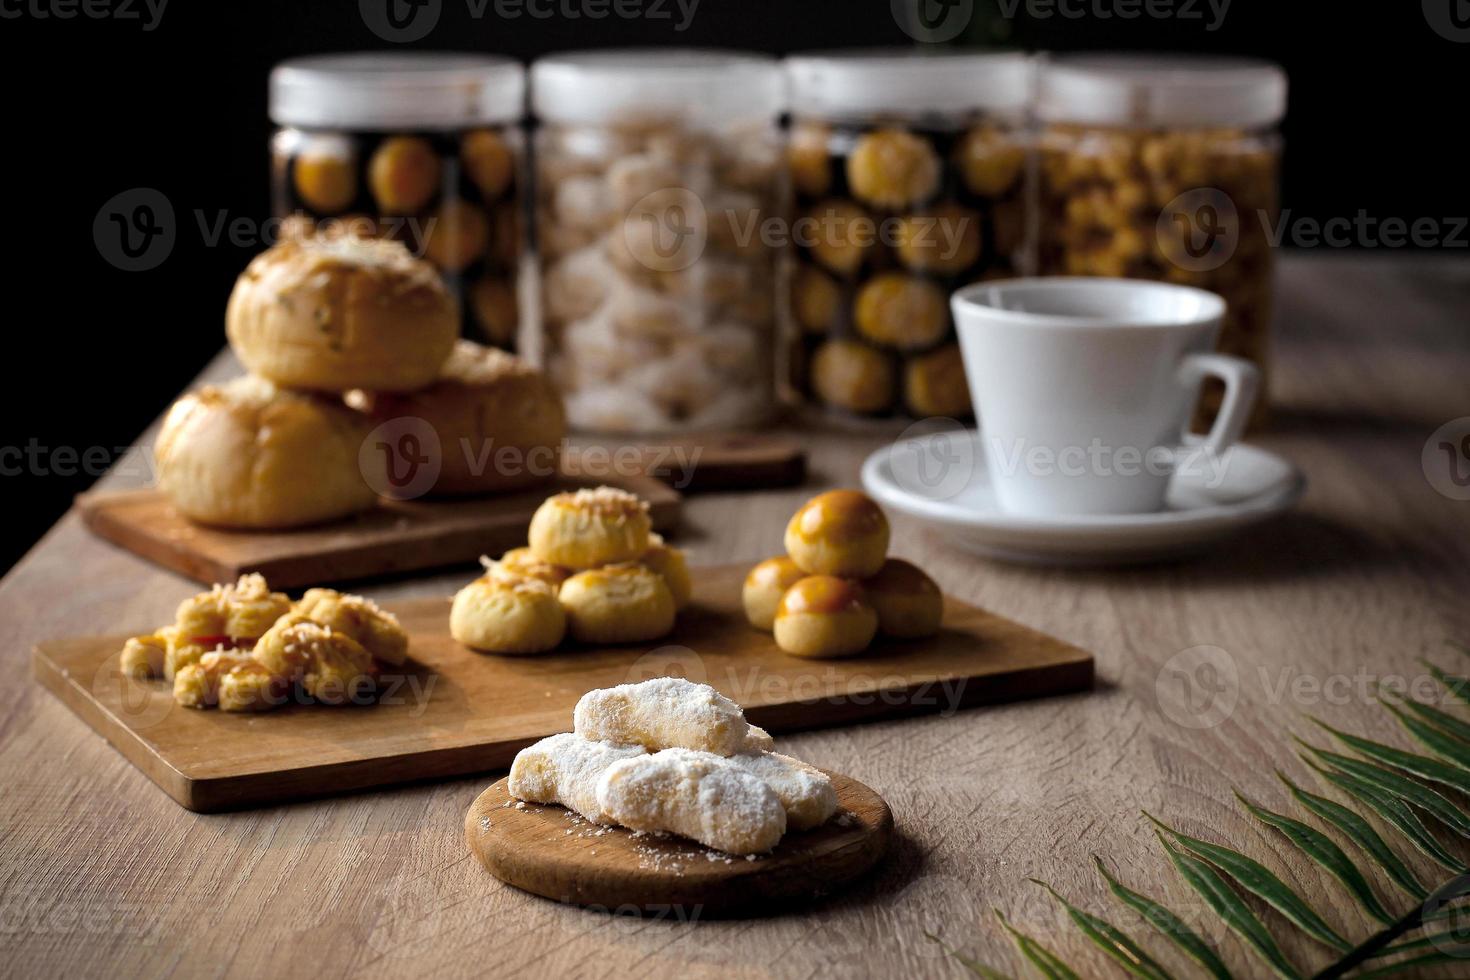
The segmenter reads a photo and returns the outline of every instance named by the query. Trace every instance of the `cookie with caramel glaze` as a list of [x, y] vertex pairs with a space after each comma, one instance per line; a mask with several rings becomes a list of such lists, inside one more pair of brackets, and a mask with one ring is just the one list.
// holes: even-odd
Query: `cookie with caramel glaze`
[[841, 657], [859, 653], [869, 646], [877, 630], [878, 616], [859, 584], [851, 580], [825, 575], [815, 575], [800, 580], [788, 589], [778, 605], [774, 623], [774, 634], [777, 644], [783, 651], [798, 656], [817, 658]]
[[884, 563], [890, 538], [889, 524], [881, 508], [865, 494], [851, 490], [835, 490], [814, 497], [801, 507], [791, 519], [785, 533], [785, 547], [792, 560], [809, 574], [863, 578], [877, 573]]

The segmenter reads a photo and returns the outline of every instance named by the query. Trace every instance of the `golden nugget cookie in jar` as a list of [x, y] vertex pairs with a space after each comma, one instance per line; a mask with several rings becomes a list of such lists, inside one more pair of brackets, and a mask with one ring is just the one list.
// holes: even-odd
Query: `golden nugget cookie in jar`
[[[1218, 348], [1268, 369], [1273, 265], [1270, 231], [1276, 221], [1280, 143], [1277, 127], [1286, 109], [1287, 78], [1278, 66], [1249, 60], [1131, 55], [1060, 56], [1041, 67], [1037, 113], [1041, 127], [1041, 273], [1142, 278], [1202, 287], [1222, 295], [1229, 305]], [[1220, 389], [1207, 387], [1197, 425], [1206, 421], [1218, 404]], [[1256, 422], [1261, 419], [1266, 399], [1257, 399]]]
[[793, 110], [788, 159], [796, 200], [793, 233], [795, 264], [790, 283], [790, 380], [799, 394], [825, 410], [851, 416], [970, 416], [970, 399], [949, 309], [949, 295], [955, 288], [980, 279], [1012, 277], [1024, 267], [1028, 235], [1029, 152], [1024, 123], [1032, 82], [1031, 60], [1019, 53], [982, 52], [926, 55], [884, 50], [795, 55], [785, 61]]
[[273, 206], [287, 233], [352, 234], [394, 238], [435, 264], [460, 302], [466, 337], [506, 349], [515, 348], [519, 321], [517, 285], [522, 218], [524, 70], [515, 60], [477, 55], [366, 53], [290, 59], [274, 68], [270, 81], [270, 115], [277, 128], [272, 141]]
[[532, 65], [532, 106], [537, 119], [535, 212], [539, 269], [540, 358], [563, 394], [571, 423], [584, 431], [634, 433], [750, 427], [769, 418], [775, 409], [776, 273], [782, 243], [773, 230], [785, 211], [779, 120], [784, 100], [779, 65], [765, 57], [707, 50], [626, 50], [553, 56]]

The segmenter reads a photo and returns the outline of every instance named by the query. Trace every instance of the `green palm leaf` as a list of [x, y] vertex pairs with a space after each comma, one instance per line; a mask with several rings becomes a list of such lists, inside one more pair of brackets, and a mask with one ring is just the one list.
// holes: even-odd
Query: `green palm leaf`
[[1470, 944], [1466, 943], [1464, 929], [1452, 928], [1415, 939], [1388, 946], [1374, 954], [1371, 958], [1377, 958], [1430, 948], [1440, 949], [1447, 947], [1465, 951], [1463, 955], [1470, 955]]
[[1464, 966], [1466, 961], [1464, 956], [1440, 952], [1435, 952], [1400, 961], [1375, 969], [1354, 974], [1353, 980], [1367, 980], [1397, 975], [1410, 971], [1418, 971], [1429, 967], [1443, 965], [1455, 965]]
[[1010, 935], [1021, 954], [1046, 980], [1080, 980], [1077, 974], [1064, 962], [1044, 946], [1014, 928], [999, 909], [994, 909], [996, 916]]
[[1267, 929], [1243, 901], [1208, 863], [1172, 845], [1157, 829], [1156, 835], [1174, 867], [1186, 882], [1226, 924], [1242, 938], [1272, 970], [1278, 976], [1287, 980], [1299, 980], [1300, 974], [1285, 957]]
[[1402, 834], [1421, 852], [1447, 869], [1453, 871], [1463, 870], [1459, 862], [1446, 850], [1405, 803], [1352, 774], [1330, 771], [1303, 755], [1302, 760], [1322, 777], [1368, 807]]
[[1300, 805], [1324, 821], [1337, 828], [1384, 870], [1400, 888], [1421, 902], [1429, 893], [1408, 867], [1389, 847], [1368, 821], [1352, 810], [1334, 801], [1301, 789], [1278, 769], [1276, 774]]
[[1470, 837], [1470, 820], [1450, 801], [1439, 792], [1387, 769], [1353, 758], [1317, 748], [1301, 742], [1313, 755], [1334, 768], [1353, 776], [1370, 785], [1380, 793], [1414, 805], [1435, 817], [1442, 823], [1464, 836]]
[[926, 930], [922, 933], [926, 938], [940, 946], [946, 953], [983, 980], [1013, 980], [1009, 976], [959, 952], [945, 944], [939, 936]]
[[1421, 659], [1420, 663], [1426, 667], [1434, 678], [1446, 691], [1452, 698], [1463, 704], [1470, 705], [1470, 678], [1449, 674], [1436, 665], [1426, 660]]
[[[1315, 718], [1310, 719], [1338, 740], [1367, 758], [1466, 793], [1470, 793], [1470, 772], [1440, 761], [1340, 731]], [[1470, 821], [1454, 808], [1450, 807], [1455, 819], [1449, 823], [1465, 836], [1470, 836]]]
[[1218, 980], [1233, 980], [1233, 976], [1213, 948], [1168, 908], [1121, 884], [1108, 870], [1099, 857], [1093, 855], [1094, 864], [1116, 898], [1144, 918], [1149, 925], [1174, 944]]
[[1172, 976], [1132, 939], [1110, 923], [1070, 904], [1050, 885], [1032, 877], [1031, 882], [1045, 889], [1065, 910], [1069, 917], [1090, 941], [1122, 966], [1125, 971], [1144, 980], [1172, 980]]
[[1315, 863], [1341, 882], [1354, 896], [1367, 913], [1382, 923], [1390, 924], [1396, 920], [1381, 905], [1363, 875], [1336, 843], [1316, 829], [1292, 818], [1257, 806], [1236, 791], [1236, 796], [1249, 812], [1263, 823], [1279, 832]]
[[1414, 740], [1454, 765], [1470, 774], [1470, 744], [1453, 735], [1408, 714], [1395, 704], [1385, 702], [1384, 706], [1393, 714]]
[[1398, 704], [1422, 719], [1465, 742], [1470, 746], [1470, 724], [1456, 716], [1413, 700], [1406, 699]]
[[1145, 812], [1155, 825], [1170, 834], [1175, 842], [1196, 856], [1209, 862], [1251, 893], [1263, 900], [1314, 939], [1342, 953], [1352, 949], [1352, 945], [1328, 925], [1309, 904], [1294, 892], [1269, 869], [1238, 851], [1188, 836], [1174, 830]]

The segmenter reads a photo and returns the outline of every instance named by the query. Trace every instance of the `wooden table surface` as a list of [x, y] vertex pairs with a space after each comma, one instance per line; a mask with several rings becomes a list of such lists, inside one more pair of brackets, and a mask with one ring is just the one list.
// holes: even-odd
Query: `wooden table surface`
[[[1046, 878], [1078, 903], [1128, 924], [1088, 867], [1092, 852], [1106, 856], [1122, 878], [1213, 931], [1156, 849], [1140, 807], [1200, 836], [1237, 842], [1313, 895], [1337, 928], [1366, 937], [1370, 924], [1321, 875], [1239, 814], [1231, 787], [1286, 810], [1273, 764], [1310, 779], [1285, 742], [1309, 710], [1376, 737], [1396, 737], [1368, 694], [1373, 679], [1423, 676], [1416, 656], [1459, 657], [1443, 641], [1470, 636], [1470, 505], [1435, 492], [1421, 467], [1421, 448], [1439, 425], [1470, 413], [1470, 263], [1432, 259], [1290, 256], [1281, 264], [1274, 426], [1257, 440], [1301, 464], [1312, 483], [1297, 512], [1188, 563], [1123, 570], [1066, 571], [1001, 565], [966, 557], [906, 519], [895, 519], [894, 552], [924, 564], [948, 591], [1096, 652], [1098, 680], [1094, 693], [783, 738], [787, 751], [870, 784], [892, 804], [900, 841], [876, 878], [802, 915], [743, 921], [700, 921], [692, 909], [641, 922], [559, 906], [500, 886], [469, 857], [462, 835], [463, 813], [491, 775], [227, 815], [197, 816], [178, 807], [30, 678], [30, 647], [47, 637], [156, 627], [195, 586], [93, 538], [69, 514], [0, 582], [0, 627], [12, 682], [0, 688], [0, 971], [17, 976], [237, 976], [532, 972], [548, 976], [963, 975], [924, 935], [926, 930], [997, 967], [1024, 973], [989, 910], [995, 906], [1093, 976], [1114, 973], [1025, 878]], [[680, 541], [698, 564], [761, 559], [779, 550], [780, 530], [791, 510], [817, 487], [856, 484], [859, 464], [881, 435], [811, 434], [812, 482], [800, 490], [691, 497]], [[1169, 658], [1198, 646], [1220, 647], [1228, 669], [1188, 693], [1214, 725], [1179, 724], [1175, 686], [1193, 683]], [[466, 569], [363, 587], [375, 598], [449, 594], [470, 574]], [[1243, 976], [1258, 971], [1229, 935], [1220, 946]], [[138, 485], [148, 474], [134, 467], [104, 485]], [[1302, 964], [1321, 963], [1315, 951], [1287, 945]], [[223, 357], [207, 373], [235, 370]]]

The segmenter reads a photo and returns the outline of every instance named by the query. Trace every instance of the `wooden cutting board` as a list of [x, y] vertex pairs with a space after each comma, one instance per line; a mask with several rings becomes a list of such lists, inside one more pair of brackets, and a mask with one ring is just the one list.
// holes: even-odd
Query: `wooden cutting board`
[[681, 492], [777, 488], [799, 485], [806, 479], [806, 449], [796, 438], [754, 433], [712, 433], [662, 439], [628, 445], [588, 445], [568, 448], [563, 455], [563, 469], [569, 474], [593, 480], [614, 472], [629, 473], [631, 464], [637, 471], [661, 480]]
[[[570, 730], [573, 705], [587, 690], [673, 674], [710, 684], [745, 707], [749, 719], [775, 733], [853, 723], [864, 719], [924, 712], [946, 714], [963, 707], [1082, 690], [1093, 682], [1093, 658], [1083, 650], [981, 609], [947, 597], [943, 631], [927, 641], [878, 641], [865, 655], [847, 660], [811, 661], [789, 656], [745, 622], [739, 601], [746, 565], [696, 569], [693, 605], [681, 613], [674, 633], [659, 643], [607, 648], [573, 648], [554, 654], [517, 658], [476, 654], [448, 636], [449, 597], [391, 604], [411, 637], [409, 665], [384, 678], [382, 702], [360, 708], [292, 704], [258, 716], [176, 706], [163, 681], [134, 681], [117, 669], [124, 635], [56, 640], [38, 646], [33, 662], [37, 678], [179, 803], [194, 811], [214, 811], [506, 768], [519, 749], [547, 735]], [[137, 622], [133, 632], [147, 632], [161, 624]]]
[[466, 814], [465, 833], [470, 850], [493, 875], [513, 886], [548, 898], [619, 914], [636, 913], [687, 922], [708, 917], [771, 912], [829, 894], [867, 873], [881, 860], [892, 838], [893, 818], [887, 803], [873, 790], [848, 777], [829, 772], [838, 796], [839, 810], [825, 825], [802, 832], [789, 831], [771, 853], [749, 859], [721, 854], [679, 837], [635, 836], [625, 828], [602, 828], [562, 807], [520, 803], [509, 797], [506, 778], [495, 782], [476, 799]]
[[375, 509], [352, 519], [288, 531], [234, 531], [203, 527], [185, 519], [157, 489], [91, 492], [78, 497], [76, 505], [84, 523], [96, 534], [147, 559], [204, 584], [233, 581], [247, 572], [261, 572], [276, 589], [292, 589], [476, 561], [481, 554], [495, 555], [525, 543], [527, 527], [536, 508], [552, 493], [605, 483], [620, 486], [648, 501], [655, 530], [666, 531], [678, 525], [681, 496], [664, 482], [648, 476], [599, 479], [564, 478], [533, 490], [489, 497], [444, 500], [384, 501]]

